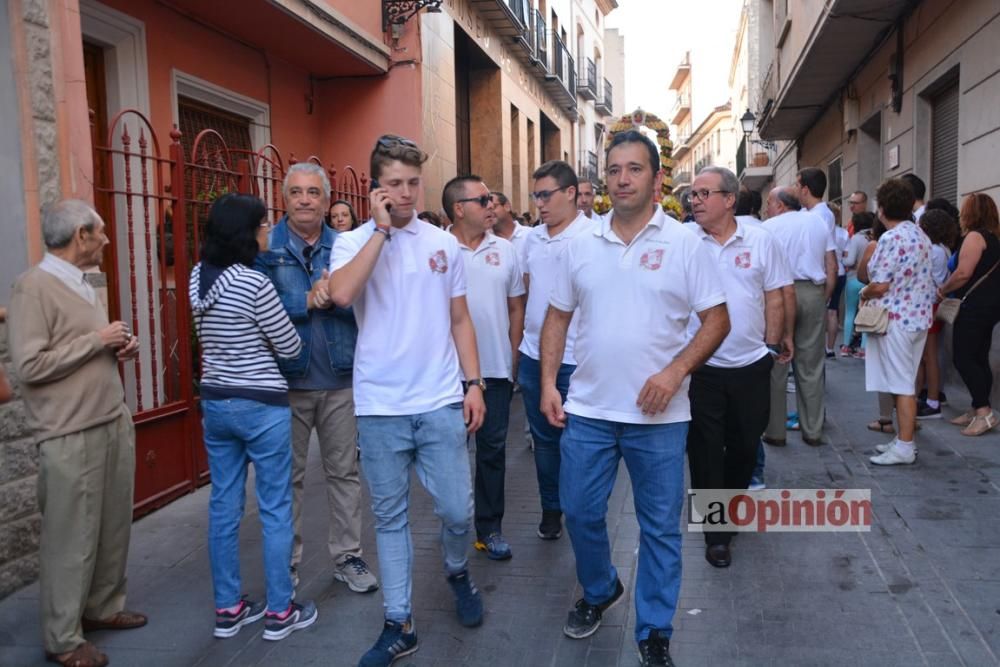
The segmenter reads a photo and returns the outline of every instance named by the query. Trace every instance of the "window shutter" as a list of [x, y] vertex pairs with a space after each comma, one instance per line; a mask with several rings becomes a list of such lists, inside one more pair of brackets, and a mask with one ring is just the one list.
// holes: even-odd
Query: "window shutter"
[[958, 189], [957, 185], [959, 144], [958, 137], [959, 109], [959, 89], [956, 83], [941, 91], [932, 101], [932, 152], [930, 198], [945, 198], [957, 206]]

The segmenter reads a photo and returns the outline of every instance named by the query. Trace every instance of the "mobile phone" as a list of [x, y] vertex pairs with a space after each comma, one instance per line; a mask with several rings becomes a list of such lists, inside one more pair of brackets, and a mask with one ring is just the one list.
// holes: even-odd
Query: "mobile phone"
[[[377, 178], [372, 178], [370, 182], [370, 192], [381, 187], [381, 186]], [[392, 203], [387, 203], [385, 208], [387, 212], [391, 212], [392, 207]]]

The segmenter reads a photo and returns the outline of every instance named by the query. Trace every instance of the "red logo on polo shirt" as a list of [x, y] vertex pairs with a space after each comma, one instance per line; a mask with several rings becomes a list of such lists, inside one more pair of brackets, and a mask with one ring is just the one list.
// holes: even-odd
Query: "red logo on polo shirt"
[[434, 272], [439, 273], [446, 273], [448, 269], [448, 261], [447, 256], [444, 250], [439, 250], [430, 256], [428, 261], [430, 269]]
[[648, 250], [641, 255], [640, 260], [640, 266], [648, 270], [655, 271], [661, 268], [663, 259], [664, 249], [661, 248], [653, 250]]
[[489, 266], [499, 267], [501, 262], [499, 253], [495, 252], [490, 252], [485, 255], [485, 261]]
[[735, 257], [735, 267], [742, 269], [748, 269], [752, 267], [751, 255], [751, 251], [743, 251], [745, 252], [738, 253]]

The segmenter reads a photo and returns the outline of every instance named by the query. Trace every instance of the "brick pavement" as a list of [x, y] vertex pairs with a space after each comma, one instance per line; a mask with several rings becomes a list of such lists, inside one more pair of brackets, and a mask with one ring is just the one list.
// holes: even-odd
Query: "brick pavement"
[[[1000, 665], [1000, 433], [967, 440], [943, 420], [927, 423], [919, 436], [918, 465], [880, 470], [866, 460], [882, 437], [863, 428], [874, 411], [874, 399], [863, 392], [863, 362], [839, 359], [828, 363], [829, 407], [825, 447], [809, 448], [791, 433], [786, 449], [769, 448], [767, 480], [770, 486], [872, 488], [875, 527], [870, 533], [740, 535], [733, 544], [734, 564], [727, 570], [714, 570], [704, 561], [701, 535], [685, 534], [683, 587], [672, 650], [678, 665]], [[414, 483], [412, 523], [415, 546], [414, 608], [421, 650], [396, 664], [424, 667], [484, 664], [519, 667], [637, 665], [631, 593], [638, 535], [627, 476], [622, 470], [610, 502], [609, 529], [628, 599], [607, 614], [602, 628], [588, 640], [571, 641], [560, 632], [566, 614], [581, 591], [576, 587], [570, 541], [542, 542], [533, 533], [540, 516], [531, 452], [522, 445], [520, 398], [515, 398], [508, 458], [508, 505], [504, 528], [515, 552], [513, 561], [496, 563], [472, 552], [472, 573], [486, 600], [487, 618], [481, 629], [463, 629], [453, 617], [453, 600], [441, 573], [437, 523], [424, 490]], [[326, 529], [322, 478], [314, 456], [307, 480], [306, 547], [299, 597], [316, 599], [321, 615], [315, 626], [275, 643], [262, 641], [257, 625], [226, 641], [211, 638], [213, 615], [205, 539], [207, 488], [135, 523], [130, 559], [130, 607], [150, 613], [151, 625], [131, 632], [93, 634], [92, 638], [118, 666], [353, 665], [380, 632], [382, 613], [380, 594], [358, 596], [332, 580], [324, 545]], [[0, 602], [0, 666], [23, 666], [41, 664], [35, 583]], [[249, 593], [261, 595], [260, 540], [255, 510], [251, 505], [242, 533], [244, 582]], [[364, 536], [369, 562], [376, 568], [370, 513], [366, 512]]]

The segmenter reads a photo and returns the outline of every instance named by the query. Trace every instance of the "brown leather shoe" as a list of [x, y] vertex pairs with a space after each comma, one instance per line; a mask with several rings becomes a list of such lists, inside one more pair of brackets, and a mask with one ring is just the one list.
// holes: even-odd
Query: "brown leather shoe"
[[46, 660], [67, 667], [105, 667], [109, 662], [107, 656], [98, 650], [95, 645], [89, 642], [84, 642], [72, 651], [65, 653], [58, 654], [46, 652]]
[[803, 435], [802, 439], [807, 445], [814, 446], [819, 446], [823, 445], [822, 439], [818, 437], [816, 438], [811, 438]]
[[93, 619], [83, 618], [81, 622], [82, 626], [84, 632], [91, 632], [101, 630], [124, 630], [138, 628], [146, 625], [148, 621], [147, 617], [140, 613], [128, 611], [121, 611], [111, 617], [104, 619]]
[[731, 553], [728, 544], [713, 544], [707, 546], [705, 554], [706, 560], [713, 566], [719, 568], [724, 568], [730, 566], [731, 562]]
[[762, 436], [761, 439], [764, 443], [772, 446], [783, 447], [787, 445], [786, 440], [781, 438], [771, 438], [767, 436]]

